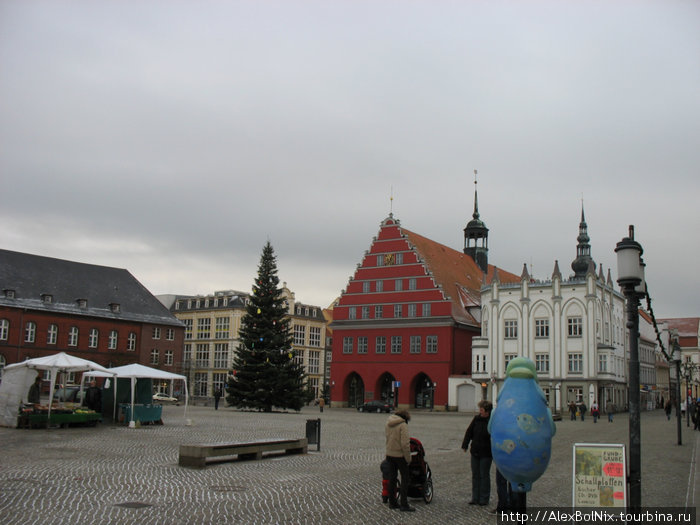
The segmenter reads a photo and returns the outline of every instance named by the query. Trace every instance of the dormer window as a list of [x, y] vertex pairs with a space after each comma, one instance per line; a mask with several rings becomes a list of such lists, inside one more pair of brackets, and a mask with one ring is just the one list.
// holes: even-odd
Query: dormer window
[[15, 298], [15, 290], [11, 289], [5, 289], [3, 290], [6, 298], [13, 299]]
[[111, 303], [110, 302], [109, 307], [112, 313], [120, 313], [120, 304], [118, 303]]
[[41, 296], [42, 302], [46, 303], [47, 304], [51, 304], [53, 301], [53, 296], [50, 294], [42, 294]]
[[84, 309], [88, 308], [87, 307], [87, 299], [77, 299], [76, 302], [79, 308]]

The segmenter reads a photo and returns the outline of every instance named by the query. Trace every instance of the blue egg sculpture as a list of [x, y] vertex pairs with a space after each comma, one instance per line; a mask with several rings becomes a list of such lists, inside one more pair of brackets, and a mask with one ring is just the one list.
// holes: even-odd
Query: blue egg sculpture
[[551, 456], [551, 441], [556, 432], [551, 412], [546, 403], [546, 398], [537, 381], [535, 366], [530, 359], [519, 357], [510, 361], [506, 371], [506, 379], [497, 399], [497, 404], [490, 417], [489, 428], [493, 460], [502, 474], [511, 484], [513, 490], [517, 492], [529, 492], [532, 485], [546, 470]]

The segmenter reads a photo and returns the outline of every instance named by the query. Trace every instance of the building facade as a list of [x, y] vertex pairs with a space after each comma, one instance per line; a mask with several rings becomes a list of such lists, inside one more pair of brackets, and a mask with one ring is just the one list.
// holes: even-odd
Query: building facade
[[[627, 383], [629, 355], [629, 344], [625, 318], [625, 298], [614, 287], [609, 269], [605, 278], [601, 267], [596, 275], [596, 265], [591, 256], [585, 216], [582, 209], [576, 257], [571, 266], [574, 273], [567, 279], [563, 278], [556, 260], [550, 281], [532, 280], [525, 265], [518, 283], [503, 283], [496, 277], [481, 289], [482, 321], [481, 336], [473, 340], [473, 381], [484, 385], [483, 395], [495, 400], [505, 379], [505, 371], [509, 361], [518, 356], [527, 357], [535, 363], [540, 384], [554, 412], [566, 412], [568, 403], [583, 401], [589, 406], [596, 400], [604, 410], [610, 402], [620, 411], [628, 406]], [[646, 317], [642, 314], [639, 346], [642, 407], [652, 408], [651, 402], [655, 396], [658, 347], [653, 332], [645, 327]]]
[[[184, 326], [126, 270], [69, 261], [4, 250], [0, 250], [0, 367], [28, 359], [54, 354], [61, 351], [110, 367], [136, 363], [178, 373], [177, 365], [182, 359]], [[71, 374], [65, 381], [71, 382], [78, 378]]]
[[[465, 251], [460, 252], [405, 229], [391, 213], [381, 224], [379, 231], [333, 309], [332, 338], [331, 401], [333, 406], [356, 407], [370, 400], [386, 400], [398, 407], [474, 410], [477, 397], [470, 386], [462, 389], [460, 385], [472, 374], [471, 339], [479, 334], [480, 317], [479, 290], [484, 277], [493, 277], [497, 270], [487, 262], [487, 229], [480, 220], [475, 198], [474, 218], [465, 229]], [[517, 276], [502, 271], [502, 278], [510, 282], [518, 280]]]
[[[187, 376], [191, 395], [204, 398], [213, 396], [216, 390], [225, 386], [228, 375], [232, 372], [235, 353], [240, 343], [239, 334], [242, 319], [246, 313], [246, 307], [250, 300], [249, 293], [227, 290], [204, 296], [160, 296], [161, 300], [169, 307], [172, 314], [184, 324], [184, 349], [181, 365], [182, 373]], [[322, 391], [325, 380], [326, 347], [326, 320], [320, 307], [297, 303], [293, 294], [284, 283], [282, 293], [288, 309], [296, 359], [302, 364], [307, 375], [308, 384], [318, 398]]]
[[[670, 318], [660, 320], [668, 331], [669, 338], [677, 341], [681, 352], [680, 372], [681, 400], [690, 397], [696, 399], [700, 398], [700, 318], [696, 317]], [[674, 365], [670, 373], [670, 383], [675, 383], [677, 373]]]

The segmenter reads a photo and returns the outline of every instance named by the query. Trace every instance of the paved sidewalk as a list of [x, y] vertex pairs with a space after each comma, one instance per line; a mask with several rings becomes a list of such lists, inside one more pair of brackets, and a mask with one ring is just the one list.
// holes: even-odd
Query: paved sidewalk
[[[361, 414], [349, 409], [305, 409], [300, 413], [263, 414], [210, 407], [191, 407], [188, 415], [193, 424], [187, 427], [182, 407], [166, 406], [164, 412], [165, 425], [132, 429], [104, 424], [94, 428], [27, 430], [0, 428], [0, 516], [3, 524], [194, 524], [205, 523], [228, 524], [471, 524], [496, 523], [485, 507], [469, 507], [470, 484], [469, 461], [459, 447], [471, 414], [415, 412], [409, 426], [412, 435], [422, 440], [434, 478], [435, 497], [431, 505], [412, 499], [417, 512], [408, 514], [389, 509], [380, 502], [381, 478], [379, 467], [383, 454], [385, 414]], [[676, 420], [667, 421], [662, 411], [642, 413], [642, 502], [645, 507], [695, 507], [700, 498], [696, 476], [700, 433], [682, 425], [682, 447], [677, 445]], [[528, 507], [552, 506], [567, 507], [571, 505], [572, 445], [577, 442], [628, 443], [628, 417], [619, 413], [613, 423], [564, 420], [558, 423], [549, 468], [528, 495]], [[279, 437], [296, 438], [305, 436], [305, 420], [321, 418], [321, 451], [312, 444], [309, 454], [212, 465], [200, 471], [177, 466], [179, 444]], [[495, 485], [491, 497], [495, 503]]]

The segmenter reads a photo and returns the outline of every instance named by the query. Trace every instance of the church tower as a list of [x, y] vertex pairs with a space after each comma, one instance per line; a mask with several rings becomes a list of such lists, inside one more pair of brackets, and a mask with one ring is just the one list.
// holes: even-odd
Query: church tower
[[474, 170], [475, 180], [474, 210], [472, 220], [469, 221], [464, 229], [464, 253], [473, 259], [484, 274], [488, 273], [488, 229], [484, 223], [480, 218], [478, 210], [477, 181], [477, 170]]
[[579, 227], [579, 234], [577, 238], [578, 243], [577, 248], [577, 256], [572, 263], [571, 266], [575, 273], [575, 278], [585, 278], [587, 272], [589, 267], [589, 263], [593, 262], [593, 269], [596, 266], [590, 254], [590, 239], [587, 233], [587, 225], [585, 221], [584, 209], [582, 203], [581, 220]]

